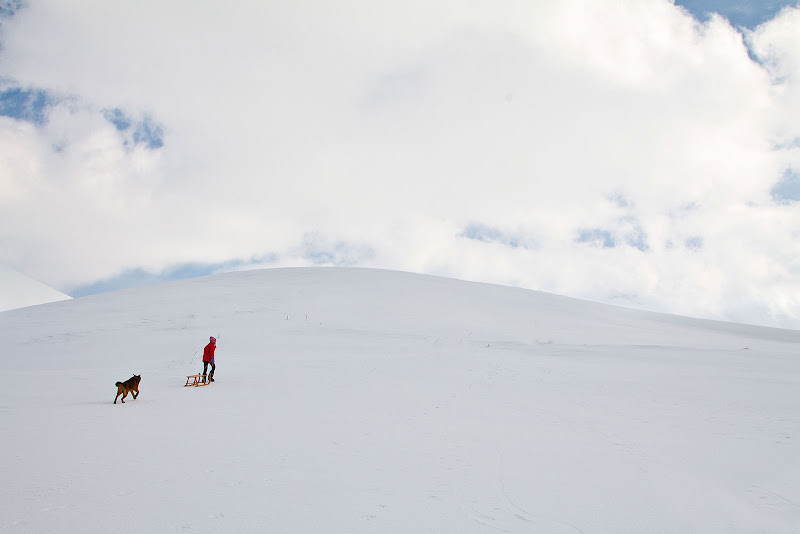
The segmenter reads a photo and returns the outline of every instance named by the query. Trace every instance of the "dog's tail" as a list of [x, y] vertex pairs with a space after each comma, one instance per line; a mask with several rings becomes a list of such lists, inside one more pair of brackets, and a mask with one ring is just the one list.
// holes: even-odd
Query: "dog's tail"
[[115, 384], [115, 386], [119, 387], [123, 385], [122, 382], [117, 381]]

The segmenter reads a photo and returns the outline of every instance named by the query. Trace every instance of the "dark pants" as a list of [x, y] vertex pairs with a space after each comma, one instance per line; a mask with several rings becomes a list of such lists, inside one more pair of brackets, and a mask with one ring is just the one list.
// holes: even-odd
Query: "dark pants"
[[213, 379], [214, 374], [215, 370], [215, 363], [213, 362], [208, 362], [204, 361], [203, 363], [204, 367], [203, 371], [203, 375], [207, 375], [207, 370], [209, 363], [211, 366], [211, 371], [209, 375], [208, 376], [209, 380]]

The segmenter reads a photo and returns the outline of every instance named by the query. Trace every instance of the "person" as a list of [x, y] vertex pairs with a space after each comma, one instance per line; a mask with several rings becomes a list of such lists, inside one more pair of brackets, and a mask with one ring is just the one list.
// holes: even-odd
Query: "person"
[[210, 362], [211, 367], [211, 371], [208, 377], [208, 382], [214, 382], [215, 360], [216, 338], [211, 335], [208, 345], [205, 346], [203, 356], [203, 372], [204, 382], [206, 377], [207, 369]]

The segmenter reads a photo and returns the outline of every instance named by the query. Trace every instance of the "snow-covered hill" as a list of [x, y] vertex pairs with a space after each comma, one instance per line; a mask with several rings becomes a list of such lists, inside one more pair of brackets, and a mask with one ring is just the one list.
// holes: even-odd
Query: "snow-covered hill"
[[13, 309], [69, 299], [72, 298], [42, 283], [28, 277], [9, 267], [0, 264], [0, 312]]
[[[50, 532], [491, 533], [796, 533], [800, 519], [800, 332], [687, 319], [616, 308], [531, 291], [395, 272], [354, 269], [277, 269], [234, 273], [98, 295], [1, 313], [0, 462], [0, 532]], [[200, 353], [210, 334], [218, 337], [216, 384], [184, 389], [185, 375], [201, 370]], [[114, 406], [115, 381], [142, 374], [141, 397]]]

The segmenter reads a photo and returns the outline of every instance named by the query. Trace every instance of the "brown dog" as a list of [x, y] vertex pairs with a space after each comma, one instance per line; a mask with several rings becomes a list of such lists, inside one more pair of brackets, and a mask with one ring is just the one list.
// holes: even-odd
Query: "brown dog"
[[141, 379], [141, 375], [135, 375], [124, 382], [115, 382], [118, 389], [114, 402], [116, 404], [117, 399], [121, 393], [122, 395], [121, 403], [125, 403], [124, 399], [128, 393], [132, 393], [133, 398], [136, 399], [139, 393], [139, 384]]

